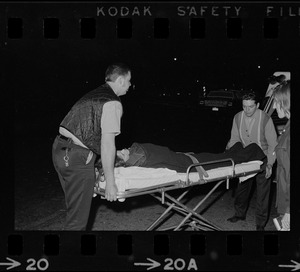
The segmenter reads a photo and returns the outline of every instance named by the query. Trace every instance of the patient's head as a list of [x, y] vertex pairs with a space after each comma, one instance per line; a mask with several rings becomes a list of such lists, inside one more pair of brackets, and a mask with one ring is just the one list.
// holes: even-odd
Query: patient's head
[[118, 150], [116, 155], [115, 162], [115, 167], [120, 167], [124, 166], [125, 168], [126, 164], [127, 159], [128, 161], [129, 156], [128, 154], [128, 157], [120, 156], [118, 154], [119, 151]]
[[[126, 165], [126, 161], [128, 160], [129, 156], [129, 150], [127, 149], [123, 149], [122, 151], [117, 151], [117, 154], [116, 154], [114, 167], [125, 167]], [[97, 168], [99, 172], [101, 172], [102, 174], [103, 168], [102, 170], [102, 165], [101, 156], [95, 163], [95, 168]], [[126, 151], [124, 150], [128, 150]], [[128, 153], [126, 152], [128, 151]]]

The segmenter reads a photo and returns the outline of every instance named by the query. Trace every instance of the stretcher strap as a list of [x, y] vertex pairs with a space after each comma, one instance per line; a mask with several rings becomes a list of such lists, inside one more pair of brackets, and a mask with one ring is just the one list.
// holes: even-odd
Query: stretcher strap
[[[202, 166], [200, 165], [195, 167], [199, 174], [200, 180], [203, 180], [203, 176], [205, 177], [209, 177], [209, 176]], [[193, 156], [189, 153], [185, 153], [185, 155], [189, 156], [193, 162], [194, 163], [199, 163], [199, 161]]]

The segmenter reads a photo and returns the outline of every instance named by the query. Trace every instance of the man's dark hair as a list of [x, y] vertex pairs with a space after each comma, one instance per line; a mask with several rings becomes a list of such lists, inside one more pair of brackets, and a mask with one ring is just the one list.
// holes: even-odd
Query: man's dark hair
[[242, 96], [242, 100], [251, 100], [255, 101], [255, 105], [256, 104], [258, 103], [260, 99], [256, 93], [252, 91], [250, 92], [249, 92], [245, 94]]
[[110, 82], [114, 82], [119, 76], [125, 76], [131, 71], [129, 67], [126, 64], [122, 63], [113, 63], [115, 64], [111, 64], [107, 69], [105, 73], [105, 82], [112, 81]]

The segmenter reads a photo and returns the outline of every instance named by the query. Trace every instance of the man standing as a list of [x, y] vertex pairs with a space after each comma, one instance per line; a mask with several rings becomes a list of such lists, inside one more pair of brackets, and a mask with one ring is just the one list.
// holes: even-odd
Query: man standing
[[264, 160], [262, 167], [263, 171], [259, 173], [253, 178], [238, 184], [234, 203], [235, 215], [227, 220], [234, 223], [240, 220], [245, 220], [249, 196], [251, 190], [253, 179], [256, 179], [257, 192], [256, 211], [256, 230], [263, 230], [268, 220], [268, 214], [269, 196], [271, 183], [269, 179], [272, 174], [272, 168], [276, 158], [275, 152], [274, 151], [277, 144], [277, 136], [272, 119], [263, 111], [259, 109], [259, 105], [255, 93], [244, 94], [242, 100], [243, 110], [234, 116], [230, 140], [227, 145], [226, 149], [231, 147], [237, 142], [242, 142], [244, 147], [252, 143], [256, 143], [263, 151], [266, 155], [267, 160]]
[[131, 71], [125, 64], [117, 63], [109, 66], [105, 73], [105, 84], [91, 91], [82, 97], [71, 109], [60, 124], [59, 130], [59, 134], [54, 141], [52, 151], [53, 164], [58, 174], [60, 182], [64, 192], [67, 213], [64, 230], [85, 230], [88, 220], [93, 194], [93, 190], [95, 182], [95, 169], [94, 164], [97, 156], [101, 156], [103, 170], [106, 179], [105, 198], [109, 201], [116, 201], [117, 191], [114, 174], [114, 162], [116, 153], [115, 140], [115, 136], [121, 133], [120, 127], [120, 123], [123, 110], [119, 96], [125, 95], [131, 85]]

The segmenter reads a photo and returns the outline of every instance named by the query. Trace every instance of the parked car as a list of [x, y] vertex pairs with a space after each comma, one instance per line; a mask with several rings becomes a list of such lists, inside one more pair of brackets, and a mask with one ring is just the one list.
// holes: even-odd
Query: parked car
[[199, 101], [199, 105], [202, 107], [209, 109], [213, 111], [218, 111], [222, 109], [228, 108], [233, 109], [241, 109], [241, 97], [239, 92], [235, 90], [218, 89], [220, 90], [216, 90], [210, 91], [206, 97], [200, 97]]

